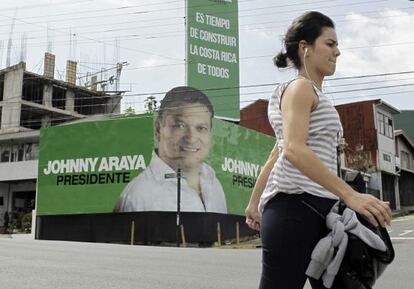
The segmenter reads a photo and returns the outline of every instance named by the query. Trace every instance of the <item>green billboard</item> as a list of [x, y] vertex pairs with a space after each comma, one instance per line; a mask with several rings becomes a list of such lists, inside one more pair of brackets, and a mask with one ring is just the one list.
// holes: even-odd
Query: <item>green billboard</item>
[[243, 215], [258, 176], [263, 166], [275, 143], [274, 138], [252, 130], [241, 127], [232, 123], [220, 120], [215, 120], [213, 127], [213, 142], [208, 159], [208, 163], [214, 168], [219, 179], [224, 189], [226, 195], [228, 212], [232, 214]]
[[[162, 154], [156, 138], [158, 132], [153, 115], [141, 115], [134, 117], [88, 122], [41, 129], [37, 200], [37, 215], [96, 213], [135, 211], [173, 211], [176, 207], [176, 174]], [[183, 211], [199, 211], [216, 212], [243, 215], [253, 187], [263, 165], [274, 144], [274, 138], [262, 134], [219, 119], [213, 119], [211, 138], [208, 142], [207, 157], [201, 161], [204, 163], [199, 175], [204, 174], [208, 177], [201, 180], [200, 187], [203, 192], [199, 196], [191, 187], [191, 173], [183, 173], [181, 202]], [[200, 210], [197, 206], [197, 201], [205, 207]], [[131, 197], [122, 197], [127, 193], [131, 193]], [[193, 154], [194, 148], [186, 148]], [[146, 184], [140, 187], [136, 184]], [[224, 196], [219, 196], [222, 191]]]
[[210, 99], [213, 104], [216, 116], [223, 118], [234, 120], [238, 120], [240, 116], [239, 97], [240, 99], [239, 78], [239, 43], [238, 20], [238, 0], [187, 0], [187, 50], [186, 55], [187, 85], [202, 90]]
[[77, 124], [58, 126], [40, 130], [39, 160], [36, 208], [38, 215], [49, 214], [63, 214], [111, 212], [120, 192], [126, 184], [145, 168], [149, 161], [154, 143], [153, 134], [153, 117], [141, 117], [81, 123]]

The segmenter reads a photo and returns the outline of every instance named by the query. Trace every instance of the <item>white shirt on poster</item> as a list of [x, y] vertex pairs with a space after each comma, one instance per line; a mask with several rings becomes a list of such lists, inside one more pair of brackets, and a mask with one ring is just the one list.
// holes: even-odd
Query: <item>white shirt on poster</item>
[[[113, 212], [155, 211], [177, 211], [177, 178], [166, 177], [167, 174], [176, 174], [171, 168], [153, 152], [151, 161], [148, 167], [128, 184], [123, 191], [117, 204]], [[223, 189], [212, 168], [203, 162], [201, 169], [200, 175], [201, 199], [199, 193], [187, 185], [185, 178], [181, 178], [181, 211], [196, 212], [204, 212], [227, 213], [227, 209], [225, 195]]]

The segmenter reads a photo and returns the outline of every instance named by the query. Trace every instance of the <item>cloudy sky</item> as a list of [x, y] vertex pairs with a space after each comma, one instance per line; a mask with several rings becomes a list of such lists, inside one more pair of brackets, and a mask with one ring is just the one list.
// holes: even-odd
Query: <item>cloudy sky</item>
[[[85, 82], [90, 74], [100, 72], [97, 77], [107, 79], [114, 74], [116, 62], [128, 62], [122, 72], [120, 89], [127, 91], [122, 108], [132, 106], [138, 112], [143, 110], [143, 102], [150, 94], [162, 99], [162, 93], [175, 86], [185, 84], [185, 19], [185, 0], [37, 0], [1, 1], [2, 7], [0, 14], [0, 67], [4, 68], [9, 60], [11, 65], [25, 59], [29, 71], [41, 74], [43, 70], [43, 55], [48, 50], [56, 55], [56, 78], [64, 78], [66, 60], [70, 59], [78, 61], [79, 80]], [[410, 52], [414, 49], [414, 2], [406, 0], [292, 0], [288, 1], [250, 0], [239, 0], [241, 108], [258, 98], [267, 99], [275, 84], [294, 76], [294, 70], [280, 71], [273, 66], [272, 57], [280, 48], [282, 36], [293, 19], [307, 10], [318, 10], [330, 16], [336, 23], [339, 43], [342, 54], [338, 60], [337, 73], [325, 82], [325, 90], [335, 104], [380, 98], [399, 109], [414, 109], [414, 53]], [[13, 41], [8, 54], [9, 38]]]

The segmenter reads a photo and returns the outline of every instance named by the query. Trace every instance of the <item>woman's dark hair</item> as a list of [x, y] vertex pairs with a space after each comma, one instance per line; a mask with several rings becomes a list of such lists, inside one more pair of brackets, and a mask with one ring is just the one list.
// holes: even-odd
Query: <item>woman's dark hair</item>
[[334, 22], [328, 17], [320, 12], [310, 11], [295, 19], [289, 28], [285, 35], [283, 42], [284, 49], [275, 56], [273, 60], [275, 65], [278, 67], [283, 68], [288, 66], [288, 59], [298, 69], [301, 67], [301, 62], [298, 54], [299, 42], [303, 40], [312, 45], [317, 38], [322, 34], [324, 28], [335, 28]]

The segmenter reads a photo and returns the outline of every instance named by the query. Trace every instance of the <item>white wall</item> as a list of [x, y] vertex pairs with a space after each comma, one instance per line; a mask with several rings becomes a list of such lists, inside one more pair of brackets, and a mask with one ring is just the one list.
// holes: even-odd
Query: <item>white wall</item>
[[379, 190], [381, 189], [380, 177], [380, 173], [378, 172], [374, 172], [370, 174], [372, 175], [371, 176], [368, 183], [368, 186], [370, 189]]
[[[414, 157], [412, 152], [412, 148], [407, 145], [405, 141], [403, 141], [403, 136], [399, 136], [395, 138], [398, 143], [399, 155], [400, 158], [401, 168], [405, 169], [409, 169], [413, 171], [414, 171], [414, 163], [413, 161]], [[401, 155], [401, 151], [407, 152], [409, 156], [411, 168], [407, 168], [406, 165], [408, 164], [403, 164]]]
[[[395, 170], [396, 165], [395, 154], [396, 154], [395, 149], [395, 142], [394, 137], [390, 138], [386, 136], [379, 133], [378, 125], [377, 112], [379, 112], [387, 116], [392, 119], [394, 118], [391, 113], [376, 106], [374, 106], [375, 116], [375, 123], [377, 131], [378, 147], [378, 152], [379, 170], [391, 173], [392, 174], [396, 174], [396, 168]], [[388, 155], [390, 159], [389, 161], [385, 160], [383, 155]]]
[[0, 163], [0, 181], [13, 181], [18, 180], [37, 179], [38, 160], [33, 160], [29, 161], [15, 162]]

